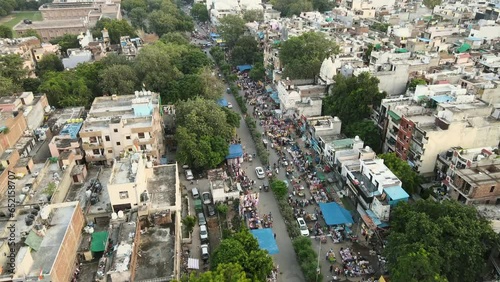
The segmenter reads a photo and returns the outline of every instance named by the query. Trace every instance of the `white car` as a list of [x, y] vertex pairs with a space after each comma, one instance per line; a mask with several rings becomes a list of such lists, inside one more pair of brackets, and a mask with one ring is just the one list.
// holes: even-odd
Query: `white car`
[[208, 238], [208, 233], [206, 225], [201, 225], [200, 228], [200, 238], [202, 242], [206, 241]]
[[265, 173], [262, 167], [256, 167], [255, 170], [256, 174], [258, 179], [264, 179], [265, 177]]
[[301, 235], [304, 236], [308, 237], [309, 235], [309, 231], [305, 221], [303, 218], [297, 218], [297, 221], [299, 225]]
[[208, 260], [209, 257], [208, 244], [204, 244], [202, 245], [201, 246], [201, 258], [204, 260]]
[[194, 178], [192, 171], [190, 169], [186, 169], [188, 170], [185, 170], [185, 175], [187, 180], [193, 180]]
[[234, 107], [233, 106], [232, 103], [228, 102], [227, 107], [228, 108], [230, 109]]
[[210, 192], [206, 192], [202, 193], [203, 204], [208, 205], [212, 204], [211, 203], [211, 196]]

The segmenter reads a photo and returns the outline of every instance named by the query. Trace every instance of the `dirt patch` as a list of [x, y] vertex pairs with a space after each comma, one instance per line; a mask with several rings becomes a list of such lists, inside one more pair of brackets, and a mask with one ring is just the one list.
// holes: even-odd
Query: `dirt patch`
[[216, 249], [219, 245], [222, 238], [218, 220], [216, 217], [211, 217], [207, 219], [207, 226], [209, 234], [209, 238], [210, 248], [212, 250]]
[[10, 16], [8, 16], [1, 18], [0, 19], [0, 24], [8, 22], [13, 19], [14, 19], [14, 16], [8, 15]]

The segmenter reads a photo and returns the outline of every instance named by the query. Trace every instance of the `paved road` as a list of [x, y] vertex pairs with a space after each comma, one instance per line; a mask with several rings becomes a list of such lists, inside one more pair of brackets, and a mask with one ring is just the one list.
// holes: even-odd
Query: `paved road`
[[[271, 191], [261, 193], [258, 210], [259, 214], [266, 214], [271, 213], [273, 216], [273, 230], [277, 235], [276, 239], [279, 250], [278, 254], [273, 255], [273, 259], [276, 265], [278, 265], [280, 274], [277, 281], [298, 282], [303, 282], [304, 278], [298, 262], [290, 239], [287, 232], [285, 223], [281, 215], [276, 201]], [[249, 131], [243, 118], [240, 118], [240, 126], [237, 130], [237, 134], [241, 141], [246, 153], [256, 153], [255, 144], [252, 139]], [[246, 162], [241, 166], [250, 178], [257, 181], [257, 187], [264, 182], [256, 178], [254, 168], [263, 164], [256, 157], [252, 163]], [[224, 97], [228, 102], [232, 103], [234, 111], [241, 114], [241, 111], [233, 95], [225, 93]], [[277, 162], [278, 158], [274, 152], [271, 152], [270, 163]], [[198, 31], [203, 34], [207, 35], [207, 30], [197, 26]], [[284, 171], [280, 171], [279, 179], [285, 179]], [[242, 90], [239, 95], [243, 95]], [[250, 106], [247, 106], [251, 112]], [[212, 57], [208, 54], [210, 58]]]

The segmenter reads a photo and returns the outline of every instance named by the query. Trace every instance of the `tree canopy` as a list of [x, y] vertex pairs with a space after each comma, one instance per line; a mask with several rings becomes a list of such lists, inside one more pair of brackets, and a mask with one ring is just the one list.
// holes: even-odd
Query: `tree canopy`
[[264, 20], [264, 12], [260, 10], [246, 10], [243, 14], [243, 19], [247, 22], [263, 22]]
[[313, 3], [311, 1], [305, 0], [271, 0], [272, 5], [273, 3], [273, 8], [281, 12], [281, 16], [290, 17], [294, 15], [300, 15], [300, 13], [305, 12], [312, 11], [313, 7]]
[[245, 29], [245, 21], [237, 15], [228, 15], [220, 19], [220, 23], [218, 26], [218, 30], [226, 45], [229, 49], [233, 48], [240, 37], [244, 35]]
[[177, 158], [179, 162], [187, 164], [196, 169], [204, 169], [213, 168], [222, 163], [229, 151], [229, 141], [233, 136], [235, 128], [228, 122], [226, 114], [222, 108], [214, 101], [200, 98], [194, 98], [196, 99], [179, 102], [176, 109], [176, 114], [177, 128], [175, 137], [178, 143]]
[[280, 52], [280, 60], [284, 67], [284, 77], [289, 77], [292, 79], [303, 79], [314, 78], [318, 75], [324, 59], [331, 55], [339, 53], [339, 48], [336, 43], [326, 38], [323, 34], [315, 32], [307, 32], [298, 37], [294, 37], [282, 43], [282, 46]]
[[135, 37], [138, 35], [134, 29], [127, 21], [123, 19], [121, 20], [105, 18], [101, 18], [103, 19], [98, 20], [95, 26], [92, 30], [93, 38], [102, 38], [102, 29], [107, 29], [108, 31], [110, 41], [112, 44], [116, 44], [120, 43], [120, 36], [126, 36]]
[[397, 157], [395, 153], [386, 153], [377, 156], [384, 160], [384, 164], [401, 180], [403, 189], [410, 195], [416, 192], [421, 182], [420, 176], [415, 172], [407, 162]]
[[231, 62], [233, 66], [239, 65], [250, 64], [252, 65], [257, 62], [262, 63], [263, 59], [262, 53], [258, 47], [258, 43], [253, 36], [241, 36], [235, 43], [234, 47], [231, 50]]
[[209, 19], [209, 14], [205, 4], [201, 3], [197, 3], [193, 5], [191, 11], [191, 16], [195, 19], [200, 22], [207, 22]]
[[359, 122], [349, 123], [345, 128], [344, 133], [348, 136], [359, 136], [364, 143], [364, 145], [368, 146], [374, 150], [375, 152], [379, 152], [381, 148], [381, 140], [379, 131], [377, 125], [373, 121], [369, 120], [357, 121]]
[[216, 281], [221, 282], [251, 282], [252, 280], [246, 277], [246, 273], [241, 265], [236, 263], [223, 263], [219, 264], [215, 270], [204, 272], [200, 274], [194, 272], [188, 277], [184, 277], [180, 280], [183, 282], [212, 282]]
[[116, 94], [117, 95], [128, 95], [133, 94], [135, 90], [140, 89], [138, 84], [137, 75], [133, 68], [127, 65], [113, 65], [102, 70], [99, 74], [100, 85], [103, 92], [110, 95]]
[[50, 41], [51, 44], [58, 44], [60, 47], [60, 51], [65, 54], [68, 48], [80, 48], [80, 44], [77, 35], [71, 34], [66, 34], [62, 36], [51, 40]]
[[38, 77], [42, 77], [45, 73], [52, 71], [55, 72], [59, 72], [64, 70], [64, 66], [61, 59], [56, 55], [54, 54], [47, 54], [42, 57], [42, 59], [38, 61], [36, 65], [35, 72]]
[[471, 206], [466, 206], [454, 201], [444, 201], [440, 203], [433, 201], [420, 200], [413, 204], [403, 203], [398, 204], [391, 213], [391, 232], [385, 249], [389, 268], [393, 280], [414, 282], [421, 281], [448, 281], [452, 282], [465, 281], [479, 281], [483, 272], [491, 248], [498, 243], [498, 235], [494, 233], [490, 224], [487, 220], [479, 216], [476, 209]]
[[4, 25], [0, 25], [0, 38], [13, 38], [13, 30], [9, 27]]
[[442, 3], [442, 0], [423, 0], [422, 4], [426, 6], [426, 7], [432, 11], [434, 10], [434, 8]]

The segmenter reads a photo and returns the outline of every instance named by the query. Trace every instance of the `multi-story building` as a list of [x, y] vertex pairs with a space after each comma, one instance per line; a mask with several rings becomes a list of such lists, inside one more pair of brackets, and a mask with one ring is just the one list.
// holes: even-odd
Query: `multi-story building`
[[304, 85], [296, 86], [294, 81], [288, 79], [279, 81], [277, 86], [278, 96], [280, 103], [280, 108], [284, 115], [296, 114], [299, 116], [320, 116], [322, 108], [322, 99], [325, 95], [326, 87], [321, 85]]
[[53, 137], [48, 146], [52, 157], [59, 157], [61, 153], [65, 152], [70, 151], [74, 153], [74, 158], [76, 163], [79, 164], [83, 161], [84, 156], [80, 146], [80, 142], [78, 134], [83, 124], [83, 119], [76, 119], [73, 121], [71, 121], [64, 125], [59, 134]]
[[374, 18], [376, 11], [385, 10], [392, 10], [394, 5], [396, 1], [394, 0], [369, 1], [364, 0], [342, 0], [342, 6], [352, 11], [361, 18]]
[[32, 52], [33, 48], [39, 48], [41, 43], [39, 39], [33, 36], [29, 37], [25, 37], [12, 39], [4, 38], [0, 38], [0, 55], [7, 54], [18, 54], [23, 60], [23, 68], [29, 71], [29, 74], [32, 74], [35, 68], [35, 59]]
[[34, 96], [32, 92], [24, 92], [19, 95], [8, 96], [0, 98], [0, 109], [4, 112], [11, 112], [14, 116], [21, 112], [26, 120], [28, 130], [33, 130], [42, 125], [44, 119], [45, 113], [49, 111], [50, 107], [47, 98], [45, 94], [37, 96]]
[[98, 20], [102, 18], [121, 19], [121, 14], [120, 3], [108, 1], [99, 0], [97, 1], [79, 2], [75, 1], [57, 2], [43, 4], [39, 9], [43, 17], [43, 21], [21, 22], [12, 28], [21, 35], [31, 29], [36, 30], [42, 38], [43, 42], [68, 34], [72, 34], [77, 35], [94, 26]]
[[39, 214], [28, 229], [28, 234], [24, 243], [26, 246], [21, 247], [17, 253], [15, 273], [11, 281], [39, 281], [66, 282], [72, 280], [77, 263], [76, 256], [82, 234], [82, 230], [85, 224], [85, 219], [80, 205], [77, 200], [76, 202], [71, 202], [52, 204], [43, 207]]
[[319, 116], [315, 117], [305, 117], [305, 135], [308, 141], [311, 146], [319, 155], [323, 155], [326, 150], [326, 144], [328, 144], [334, 140], [342, 139], [341, 131], [342, 121], [338, 117], [324, 116]]
[[100, 161], [109, 163], [128, 152], [141, 152], [150, 160], [154, 162], [159, 162], [160, 156], [164, 153], [162, 122], [159, 109], [160, 98], [159, 94], [148, 91], [136, 91], [135, 95], [115, 95], [103, 97], [99, 97], [95, 99], [79, 133], [82, 144], [82, 148], [85, 152], [85, 159], [89, 162], [98, 162]]
[[[449, 95], [434, 95], [424, 99], [424, 95], [411, 98], [405, 97], [390, 99], [384, 99], [380, 108], [377, 120], [384, 134], [384, 151], [395, 152], [401, 159], [405, 160], [418, 172], [431, 177], [435, 172], [436, 156], [441, 152], [453, 146], [471, 147], [484, 146], [497, 146], [500, 139], [500, 121], [498, 117], [492, 116], [493, 107], [480, 101], [473, 101], [474, 95], [454, 95], [448, 91]], [[445, 86], [435, 85], [435, 91]], [[456, 94], [460, 94], [462, 89], [456, 89]]]

